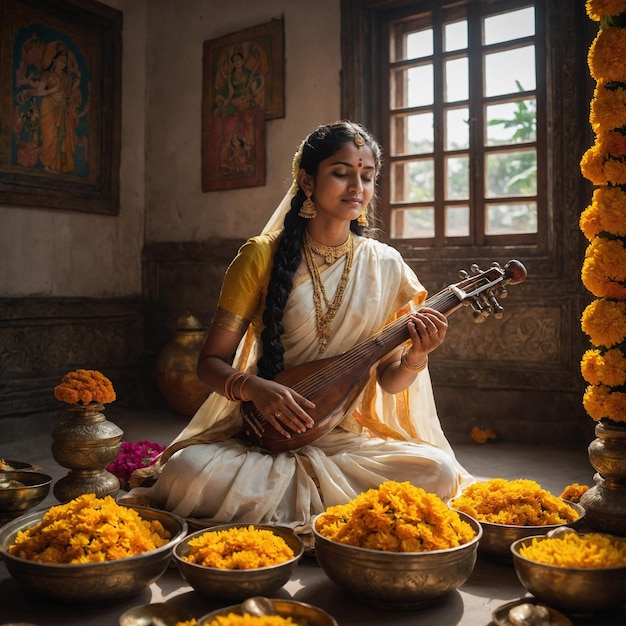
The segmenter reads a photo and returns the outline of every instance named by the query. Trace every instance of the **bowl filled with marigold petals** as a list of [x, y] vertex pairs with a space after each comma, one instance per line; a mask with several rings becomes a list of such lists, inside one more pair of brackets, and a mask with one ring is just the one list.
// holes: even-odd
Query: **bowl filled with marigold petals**
[[470, 577], [476, 562], [477, 548], [482, 532], [480, 525], [466, 514], [451, 510], [439, 497], [407, 482], [389, 481], [363, 493], [344, 505], [329, 507], [314, 520], [315, 554], [318, 562], [329, 578], [345, 591], [367, 605], [386, 610], [409, 610], [430, 606], [444, 601], [451, 592], [461, 586]]
[[500, 478], [471, 484], [456, 498], [449, 502], [452, 509], [465, 513], [479, 522], [484, 532], [479, 547], [479, 553], [491, 559], [510, 563], [513, 559], [509, 548], [513, 542], [521, 538], [536, 535], [545, 534], [558, 527], [578, 527], [582, 522], [586, 512], [581, 505], [554, 495], [533, 480], [523, 479], [508, 480]]
[[270, 596], [288, 582], [304, 552], [303, 543], [291, 528], [280, 526], [257, 524], [228, 524], [200, 530], [190, 534], [176, 546], [172, 555], [183, 578], [199, 593], [214, 599], [240, 601], [252, 596]]
[[187, 523], [181, 518], [170, 513], [142, 507], [130, 507], [119, 505], [110, 495], [100, 498], [93, 494], [85, 494], [67, 503], [22, 516], [0, 528], [0, 553], [11, 576], [33, 593], [69, 603], [96, 605], [116, 603], [136, 594], [159, 578], [167, 569], [175, 543], [182, 539], [187, 531]]
[[572, 616], [597, 616], [619, 610], [626, 602], [626, 538], [596, 532], [580, 533], [568, 528], [553, 530], [546, 535], [538, 535], [517, 540], [511, 546], [516, 574], [524, 587], [539, 600]]

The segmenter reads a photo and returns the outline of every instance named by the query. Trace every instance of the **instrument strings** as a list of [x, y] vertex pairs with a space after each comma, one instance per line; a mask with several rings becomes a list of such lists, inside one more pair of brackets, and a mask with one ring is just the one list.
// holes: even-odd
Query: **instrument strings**
[[[388, 345], [390, 351], [409, 338], [407, 324], [409, 314], [405, 315], [384, 327], [380, 332], [362, 342], [329, 363], [295, 385], [296, 390], [304, 396], [318, 388], [318, 383], [339, 374], [345, 369], [363, 361], [364, 357], [370, 352], [372, 346]], [[448, 289], [444, 289], [427, 300], [414, 310], [424, 307], [432, 308], [445, 314], [459, 304], [458, 298]]]

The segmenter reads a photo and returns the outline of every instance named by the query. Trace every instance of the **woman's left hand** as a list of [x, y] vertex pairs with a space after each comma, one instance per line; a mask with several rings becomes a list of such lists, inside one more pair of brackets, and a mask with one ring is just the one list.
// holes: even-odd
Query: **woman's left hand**
[[408, 322], [408, 329], [412, 344], [408, 352], [407, 356], [412, 364], [417, 365], [423, 361], [427, 355], [438, 347], [443, 343], [447, 331], [448, 323], [446, 316], [440, 312], [430, 308], [425, 307], [409, 315]]

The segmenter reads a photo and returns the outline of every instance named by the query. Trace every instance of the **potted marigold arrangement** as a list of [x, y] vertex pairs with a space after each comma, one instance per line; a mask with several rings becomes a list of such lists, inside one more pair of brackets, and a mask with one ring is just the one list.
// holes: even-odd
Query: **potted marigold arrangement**
[[[582, 357], [581, 372], [588, 385], [583, 400], [584, 409], [596, 423], [596, 439], [589, 447], [590, 462], [597, 471], [596, 485], [581, 496], [581, 503], [587, 510], [587, 522], [597, 529], [626, 535], [626, 0], [587, 0], [586, 7], [588, 16], [599, 23], [599, 31], [590, 47], [588, 57], [589, 70], [596, 83], [590, 109], [590, 122], [595, 134], [595, 143], [584, 155], [581, 161], [581, 173], [596, 186], [591, 203], [580, 215], [580, 228], [589, 242], [582, 269], [582, 283], [597, 298], [584, 309], [581, 322], [582, 329], [589, 337], [592, 347]], [[605, 454], [608, 445], [612, 453]]]
[[63, 376], [61, 383], [53, 390], [56, 399], [66, 404], [70, 417], [53, 430], [52, 456], [62, 466], [70, 469], [69, 473], [54, 485], [54, 495], [61, 502], [67, 502], [84, 494], [93, 493], [100, 497], [116, 494], [120, 487], [119, 479], [105, 468], [117, 458], [120, 450], [123, 431], [115, 424], [107, 420], [103, 413], [105, 404], [112, 402], [116, 399], [116, 393], [110, 380], [97, 370], [78, 369]]

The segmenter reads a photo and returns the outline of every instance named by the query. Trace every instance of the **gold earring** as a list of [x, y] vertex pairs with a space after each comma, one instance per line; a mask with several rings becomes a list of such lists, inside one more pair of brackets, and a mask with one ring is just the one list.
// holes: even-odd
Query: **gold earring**
[[357, 224], [360, 226], [367, 227], [369, 224], [367, 216], [367, 208], [364, 208], [362, 212], [357, 219]]
[[317, 215], [316, 206], [311, 198], [311, 194], [309, 191], [306, 198], [301, 207], [298, 214], [302, 217], [308, 219], [315, 218]]

